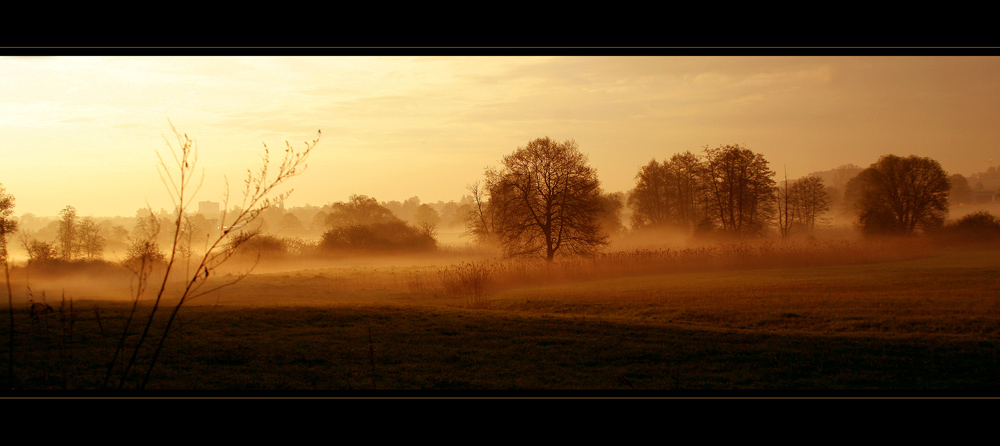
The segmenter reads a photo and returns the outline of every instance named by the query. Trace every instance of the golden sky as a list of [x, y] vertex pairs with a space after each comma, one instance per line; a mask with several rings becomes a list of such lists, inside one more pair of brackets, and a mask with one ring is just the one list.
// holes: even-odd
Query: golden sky
[[132, 216], [139, 207], [170, 208], [170, 201], [156, 171], [156, 152], [169, 153], [164, 136], [172, 138], [168, 121], [197, 140], [205, 182], [196, 200], [221, 201], [225, 175], [237, 190], [248, 168], [257, 169], [263, 143], [282, 150], [287, 140], [300, 149], [322, 129], [322, 139], [310, 158], [308, 170], [289, 184], [295, 191], [286, 205], [322, 205], [363, 193], [384, 202], [418, 196], [424, 202], [457, 200], [502, 157], [535, 138], [574, 139], [596, 169], [606, 191], [630, 190], [639, 167], [655, 157], [659, 161], [679, 152], [739, 143], [765, 155], [773, 169], [792, 178], [849, 163], [866, 166], [885, 154], [928, 156], [938, 160], [949, 173], [971, 174], [1000, 163], [1000, 57], [748, 56], [622, 56], [618, 57], [466, 56], [405, 57], [369, 56], [192, 56], [38, 57], [0, 56], [0, 182], [16, 199], [15, 214], [56, 215], [65, 205], [73, 205], [81, 216]]

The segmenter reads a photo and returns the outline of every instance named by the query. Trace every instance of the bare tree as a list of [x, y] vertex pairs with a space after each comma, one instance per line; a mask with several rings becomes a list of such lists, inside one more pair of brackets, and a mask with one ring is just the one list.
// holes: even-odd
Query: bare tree
[[631, 223], [633, 228], [659, 227], [674, 222], [672, 215], [676, 201], [676, 196], [671, 187], [675, 180], [672, 172], [667, 162], [660, 163], [653, 159], [639, 170], [635, 177], [637, 182], [628, 199], [628, 204], [632, 210]]
[[790, 183], [786, 178], [777, 189], [778, 226], [783, 237], [788, 237], [793, 231], [810, 233], [814, 232], [817, 223], [821, 221], [821, 215], [830, 210], [831, 200], [821, 178], [814, 176], [807, 176]]
[[698, 156], [688, 151], [683, 153], [673, 155], [670, 160], [657, 163], [654, 159], [641, 168], [636, 176], [637, 184], [629, 196], [628, 203], [632, 211], [631, 223], [633, 228], [672, 226], [692, 230], [705, 216], [705, 188], [703, 182], [703, 173], [704, 167]]
[[820, 177], [808, 176], [797, 180], [792, 184], [790, 192], [793, 199], [792, 210], [793, 224], [802, 228], [807, 232], [812, 233], [824, 213], [830, 210], [831, 199]]
[[[243, 233], [238, 229], [255, 220], [270, 206], [287, 198], [291, 190], [277, 194], [276, 188], [303, 172], [308, 155], [319, 141], [319, 133], [315, 140], [305, 143], [305, 150], [297, 151], [287, 142], [283, 157], [275, 172], [271, 170], [270, 151], [265, 144], [261, 168], [255, 172], [248, 169], [244, 183], [243, 198], [235, 208], [230, 208], [230, 199], [227, 188], [223, 209], [234, 209], [222, 212], [221, 223], [224, 229], [208, 243], [193, 272], [183, 278], [179, 295], [162, 330], [156, 339], [144, 372], [137, 385], [138, 390], [146, 387], [170, 329], [181, 307], [190, 300], [233, 284], [246, 276], [248, 272], [205, 288], [211, 273], [238, 252], [241, 245], [252, 240], [255, 233]], [[196, 183], [197, 148], [193, 140], [186, 135], [178, 132], [171, 124], [178, 146], [166, 141], [171, 152], [173, 163], [169, 164], [160, 156], [159, 171], [173, 202], [176, 216], [171, 228], [172, 240], [162, 281], [156, 286], [157, 290], [152, 306], [121, 375], [119, 388], [123, 388], [137, 362], [153, 326], [154, 317], [159, 309], [176, 262], [183, 255], [180, 251], [182, 228], [188, 216], [186, 210], [193, 202], [204, 175], [199, 175]], [[108, 374], [110, 378], [114, 363]]]
[[690, 229], [694, 227], [705, 218], [707, 202], [706, 188], [701, 180], [705, 167], [701, 158], [688, 150], [682, 153], [673, 155], [670, 160], [670, 165], [675, 183], [674, 189], [677, 197], [675, 208], [676, 221], [685, 227]]
[[481, 245], [494, 245], [497, 241], [493, 223], [496, 219], [494, 215], [497, 208], [489, 206], [488, 190], [484, 190], [478, 181], [466, 187], [471, 193], [473, 203], [470, 207], [470, 211], [466, 217], [466, 224], [467, 230], [465, 235], [472, 236]]
[[790, 236], [792, 224], [792, 207], [794, 204], [794, 199], [792, 198], [786, 171], [784, 175], [784, 180], [776, 190], [777, 218], [778, 227], [782, 238], [786, 238]]
[[607, 243], [607, 235], [602, 232], [599, 219], [602, 212], [601, 190], [596, 170], [587, 165], [587, 157], [580, 152], [577, 144], [571, 140], [560, 143], [547, 137], [535, 139], [502, 159], [502, 170], [486, 169], [487, 213], [494, 218], [489, 224], [505, 252], [509, 255], [541, 254], [546, 260], [552, 261], [556, 253], [569, 251], [578, 254], [591, 254]]
[[853, 206], [859, 227], [867, 234], [887, 233], [912, 234], [919, 228], [923, 230], [941, 227], [948, 213], [948, 195], [950, 184], [948, 176], [938, 162], [927, 157], [884, 155], [847, 184], [845, 197]]
[[77, 221], [77, 214], [76, 209], [72, 206], [67, 206], [59, 213], [60, 217], [58, 236], [60, 244], [62, 259], [67, 261], [72, 260], [77, 251], [78, 226]]
[[776, 184], [773, 178], [775, 172], [769, 169], [767, 161], [759, 154], [739, 145], [728, 145], [712, 149], [705, 149], [706, 161], [703, 177], [710, 196], [710, 209], [724, 230], [738, 236], [757, 235], [763, 231], [774, 212], [775, 190]]
[[83, 256], [91, 260], [97, 259], [102, 257], [106, 242], [105, 237], [100, 234], [102, 226], [89, 216], [83, 218], [80, 223], [78, 229], [78, 252]]
[[4, 267], [5, 281], [8, 294], [9, 334], [8, 383], [8, 388], [12, 389], [14, 384], [13, 363], [14, 339], [14, 315], [12, 297], [12, 290], [10, 282], [9, 264], [7, 246], [7, 236], [17, 230], [17, 223], [12, 216], [15, 203], [14, 196], [8, 193], [1, 184], [0, 187], [0, 259], [2, 259]]

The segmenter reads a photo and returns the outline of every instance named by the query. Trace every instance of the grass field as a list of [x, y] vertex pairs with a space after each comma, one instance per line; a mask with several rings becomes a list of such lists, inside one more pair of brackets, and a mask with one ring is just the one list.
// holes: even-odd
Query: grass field
[[[644, 252], [552, 265], [484, 260], [390, 263], [263, 272], [185, 305], [169, 335], [148, 391], [221, 392], [331, 396], [374, 395], [611, 395], [631, 396], [780, 395], [997, 395], [1000, 383], [1000, 256], [995, 248], [944, 249], [925, 246], [908, 252], [869, 247], [823, 247], [786, 249], [774, 246], [660, 253]], [[116, 297], [99, 284], [70, 283], [93, 291], [77, 293], [66, 287], [73, 311], [49, 288], [46, 299], [54, 311], [32, 320], [25, 300], [15, 303], [14, 394], [105, 394], [99, 390], [129, 306], [118, 278]], [[5, 377], [8, 348], [6, 340], [0, 348]], [[9, 339], [6, 322], [0, 339]]]

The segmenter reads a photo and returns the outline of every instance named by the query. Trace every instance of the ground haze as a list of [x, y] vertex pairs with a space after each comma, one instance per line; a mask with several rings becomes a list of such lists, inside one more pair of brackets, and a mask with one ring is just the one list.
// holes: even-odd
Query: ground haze
[[[233, 285], [185, 305], [148, 390], [220, 391], [310, 391], [318, 395], [375, 395], [389, 391], [425, 395], [467, 392], [532, 395], [566, 391], [646, 395], [755, 395], [757, 391], [815, 395], [833, 391], [878, 395], [949, 391], [949, 395], [996, 391], [1000, 360], [1000, 258], [994, 249], [941, 247], [923, 240], [901, 240], [720, 244], [674, 249], [619, 251], [593, 258], [567, 259], [549, 264], [542, 259], [503, 260], [469, 252], [315, 260], [305, 263], [260, 262], [255, 272]], [[16, 367], [20, 391], [96, 389], [128, 307], [127, 275], [35, 272], [26, 278], [19, 269], [12, 287], [23, 291], [31, 283], [31, 296], [20, 292], [15, 300], [17, 336]], [[53, 312], [32, 316], [27, 301], [49, 303]], [[233, 264], [233, 274], [246, 265]]]

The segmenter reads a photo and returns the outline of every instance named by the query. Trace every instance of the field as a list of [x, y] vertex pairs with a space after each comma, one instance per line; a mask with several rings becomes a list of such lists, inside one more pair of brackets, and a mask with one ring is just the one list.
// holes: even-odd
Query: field
[[[184, 305], [170, 333], [145, 394], [163, 395], [428, 396], [673, 396], [788, 395], [792, 396], [997, 395], [1000, 384], [1000, 260], [996, 247], [945, 248], [909, 241], [880, 243], [747, 244], [674, 250], [618, 252], [597, 258], [558, 262], [502, 261], [483, 258], [389, 258], [321, 265], [264, 264], [242, 281]], [[31, 279], [33, 302], [41, 302], [42, 287], [52, 312], [32, 316], [24, 291], [15, 298], [14, 389], [6, 395], [129, 395], [129, 391], [99, 390], [129, 309], [127, 277]], [[9, 355], [7, 325], [0, 332], [4, 376]]]

